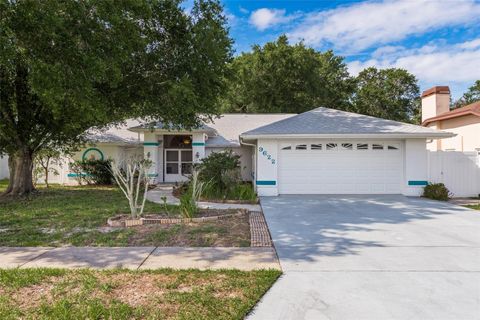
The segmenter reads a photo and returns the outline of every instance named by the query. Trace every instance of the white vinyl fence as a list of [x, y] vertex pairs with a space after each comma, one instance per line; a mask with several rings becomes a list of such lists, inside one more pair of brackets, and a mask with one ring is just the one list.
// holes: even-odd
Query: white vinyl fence
[[435, 151], [428, 151], [429, 175], [429, 182], [444, 183], [449, 190], [453, 193], [453, 197], [475, 197], [480, 195], [480, 155], [476, 152]]

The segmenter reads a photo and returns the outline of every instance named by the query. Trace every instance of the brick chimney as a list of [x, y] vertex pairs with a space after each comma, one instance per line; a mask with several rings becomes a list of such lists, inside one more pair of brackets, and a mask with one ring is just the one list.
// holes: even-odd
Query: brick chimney
[[450, 111], [450, 91], [448, 86], [435, 86], [423, 92], [421, 96], [422, 118], [422, 123], [427, 119], [434, 117], [446, 112]]

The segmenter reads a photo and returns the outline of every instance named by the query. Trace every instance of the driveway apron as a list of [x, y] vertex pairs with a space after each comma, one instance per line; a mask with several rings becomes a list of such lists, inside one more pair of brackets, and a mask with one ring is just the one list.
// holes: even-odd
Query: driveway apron
[[264, 297], [250, 315], [250, 319], [480, 319], [480, 212], [447, 203], [394, 195], [291, 195], [262, 198], [261, 203], [284, 274]]

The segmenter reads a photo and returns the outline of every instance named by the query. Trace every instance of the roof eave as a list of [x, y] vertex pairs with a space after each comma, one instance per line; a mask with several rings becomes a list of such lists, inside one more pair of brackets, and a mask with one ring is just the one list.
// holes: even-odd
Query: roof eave
[[216, 131], [213, 129], [202, 129], [182, 130], [173, 130], [154, 128], [141, 128], [136, 127], [132, 128], [127, 129], [132, 132], [142, 133], [146, 132], [150, 133], [154, 133], [175, 134], [182, 134], [201, 133], [212, 133], [216, 134]]
[[441, 115], [427, 119], [422, 122], [422, 126], [426, 126], [431, 123], [438, 121], [442, 121], [452, 119], [463, 116], [472, 115], [480, 117], [480, 114], [477, 113], [471, 110], [467, 110], [467, 111], [460, 112], [449, 114], [449, 113], [442, 115]]
[[420, 138], [430, 139], [434, 138], [437, 139], [448, 138], [456, 136], [456, 134], [448, 132], [435, 132], [431, 133], [386, 133], [364, 134], [255, 134], [241, 135], [240, 137], [246, 140], [266, 139], [297, 138], [320, 138], [324, 139], [333, 138], [340, 139], [347, 138], [345, 139], [360, 138], [393, 138], [397, 139]]

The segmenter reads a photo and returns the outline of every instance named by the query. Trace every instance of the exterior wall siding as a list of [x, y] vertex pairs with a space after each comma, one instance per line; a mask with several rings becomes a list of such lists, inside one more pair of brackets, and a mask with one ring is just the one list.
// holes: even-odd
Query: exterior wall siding
[[468, 115], [462, 117], [454, 118], [433, 123], [429, 127], [450, 132], [457, 134], [455, 137], [438, 140], [435, 140], [431, 143], [429, 143], [428, 149], [432, 151], [450, 151], [471, 152], [480, 150], [480, 118], [472, 115]]
[[423, 188], [428, 182], [428, 164], [426, 144], [426, 139], [406, 139], [405, 142], [404, 164], [405, 168], [405, 179], [403, 183], [403, 194], [407, 196], [421, 196], [423, 192]]
[[259, 139], [257, 143], [256, 157], [257, 165], [257, 175], [255, 183], [256, 185], [258, 196], [278, 196], [278, 181], [277, 177], [278, 165], [278, 142], [275, 140], [265, 140]]

